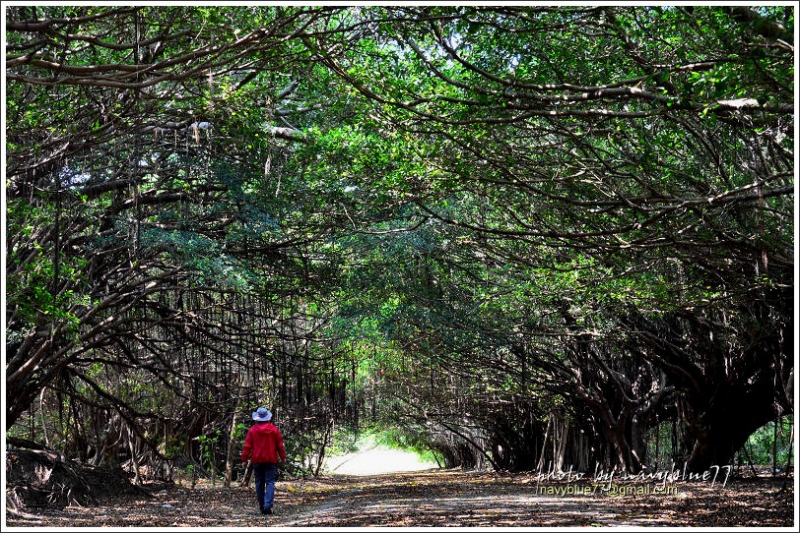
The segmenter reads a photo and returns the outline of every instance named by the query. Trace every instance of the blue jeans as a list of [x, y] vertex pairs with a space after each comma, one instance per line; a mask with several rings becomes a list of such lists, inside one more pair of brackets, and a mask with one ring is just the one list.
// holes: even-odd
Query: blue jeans
[[275, 484], [277, 471], [277, 463], [254, 463], [253, 468], [255, 480], [256, 495], [260, 510], [270, 509], [274, 503]]

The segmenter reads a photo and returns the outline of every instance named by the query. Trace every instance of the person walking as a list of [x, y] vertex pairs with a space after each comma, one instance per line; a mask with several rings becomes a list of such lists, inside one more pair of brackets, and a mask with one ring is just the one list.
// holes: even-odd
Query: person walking
[[274, 496], [278, 460], [285, 461], [286, 455], [284, 448], [282, 435], [279, 429], [271, 423], [272, 413], [265, 408], [259, 407], [256, 412], [252, 413], [252, 417], [257, 423], [250, 428], [246, 436], [241, 458], [244, 468], [250, 458], [255, 478], [256, 493], [259, 509], [262, 514], [273, 514]]

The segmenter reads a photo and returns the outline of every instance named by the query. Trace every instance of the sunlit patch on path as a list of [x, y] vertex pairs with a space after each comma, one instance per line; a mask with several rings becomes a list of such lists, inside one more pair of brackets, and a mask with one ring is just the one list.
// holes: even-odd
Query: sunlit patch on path
[[354, 453], [331, 457], [327, 462], [328, 468], [333, 474], [354, 475], [372, 475], [399, 472], [411, 472], [437, 468], [437, 463], [421, 461], [416, 454], [407, 451], [392, 449], [382, 446], [374, 446], [372, 448]]

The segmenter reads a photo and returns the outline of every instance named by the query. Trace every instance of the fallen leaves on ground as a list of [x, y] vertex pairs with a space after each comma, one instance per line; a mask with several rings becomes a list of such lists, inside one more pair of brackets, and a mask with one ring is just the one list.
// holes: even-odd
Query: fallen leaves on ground
[[613, 496], [596, 489], [590, 494], [592, 483], [573, 484], [572, 492], [580, 495], [567, 495], [568, 485], [539, 484], [526, 474], [507, 475], [449, 470], [428, 471], [364, 476], [327, 476], [314, 479], [281, 481], [276, 486], [276, 515], [264, 516], [257, 513], [254, 488], [197, 485], [196, 489], [173, 484], [157, 491], [150, 497], [106, 497], [97, 506], [29, 511], [18, 517], [7, 512], [7, 527], [225, 527], [284, 526], [294, 527], [433, 526], [486, 527], [553, 526], [739, 526], [794, 527], [793, 480], [772, 477], [731, 479], [725, 487], [701, 482], [677, 482], [673, 491], [665, 494], [635, 493]]

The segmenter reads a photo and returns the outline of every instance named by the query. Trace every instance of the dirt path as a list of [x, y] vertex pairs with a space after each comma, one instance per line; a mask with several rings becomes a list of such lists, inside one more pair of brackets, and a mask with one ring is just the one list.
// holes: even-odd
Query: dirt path
[[377, 475], [400, 471], [409, 472], [414, 471], [429, 470], [437, 467], [435, 462], [421, 460], [418, 455], [412, 452], [399, 449], [393, 449], [386, 446], [372, 444], [357, 452], [334, 456], [327, 459], [326, 464], [328, 470], [331, 474], [344, 475]]
[[725, 489], [705, 483], [678, 483], [669, 494], [635, 494], [645, 490], [646, 485], [629, 485], [631, 494], [610, 496], [595, 488], [593, 494], [567, 494], [577, 490], [592, 491], [592, 483], [539, 485], [527, 475], [501, 476], [489, 473], [436, 470], [368, 476], [334, 476], [311, 480], [282, 481], [277, 484], [275, 516], [262, 516], [255, 511], [254, 488], [171, 487], [148, 498], [123, 500], [110, 498], [97, 507], [70, 507], [64, 510], [49, 510], [22, 518], [7, 516], [7, 527], [72, 527], [225, 527], [282, 526], [296, 527], [361, 526], [453, 526], [470, 527], [493, 526], [730, 526], [793, 526], [794, 502], [792, 491], [780, 491], [782, 480], [764, 479], [731, 481]]

